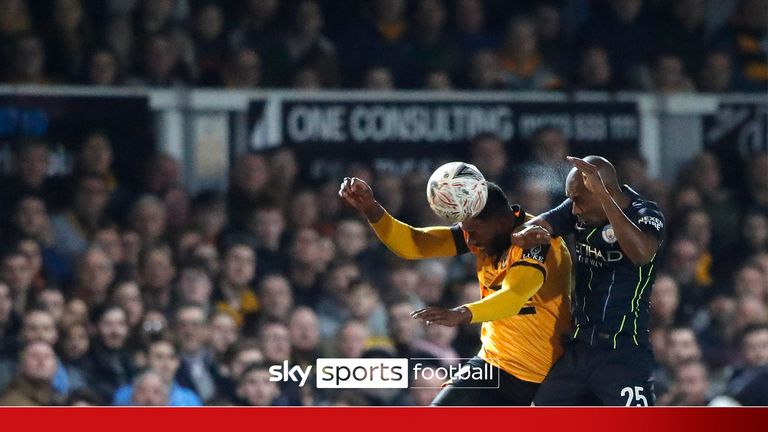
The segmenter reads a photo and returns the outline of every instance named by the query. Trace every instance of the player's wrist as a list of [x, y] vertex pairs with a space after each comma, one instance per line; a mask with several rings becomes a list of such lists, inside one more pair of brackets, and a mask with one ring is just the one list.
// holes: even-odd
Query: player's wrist
[[369, 204], [365, 206], [362, 210], [364, 214], [370, 223], [375, 223], [379, 222], [384, 215], [385, 212], [383, 208], [376, 200], [372, 200]]
[[467, 306], [463, 305], [452, 309], [454, 311], [458, 313], [461, 317], [461, 324], [467, 324], [471, 323], [473, 316], [472, 312], [471, 311]]

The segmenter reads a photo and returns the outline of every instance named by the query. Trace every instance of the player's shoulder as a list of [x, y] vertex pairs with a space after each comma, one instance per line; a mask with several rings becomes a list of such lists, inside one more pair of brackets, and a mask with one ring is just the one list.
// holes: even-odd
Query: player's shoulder
[[631, 210], [640, 216], [654, 216], [663, 219], [663, 214], [656, 202], [649, 200], [642, 196], [625, 184], [622, 188], [626, 194], [631, 198]]

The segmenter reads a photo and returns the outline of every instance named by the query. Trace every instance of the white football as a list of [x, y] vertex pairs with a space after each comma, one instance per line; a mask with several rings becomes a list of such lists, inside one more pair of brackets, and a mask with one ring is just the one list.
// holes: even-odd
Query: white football
[[487, 184], [483, 175], [474, 165], [463, 162], [449, 162], [436, 169], [431, 176], [427, 184], [427, 199], [431, 208], [437, 215], [454, 223], [463, 221], [480, 213], [485, 205], [488, 193]]

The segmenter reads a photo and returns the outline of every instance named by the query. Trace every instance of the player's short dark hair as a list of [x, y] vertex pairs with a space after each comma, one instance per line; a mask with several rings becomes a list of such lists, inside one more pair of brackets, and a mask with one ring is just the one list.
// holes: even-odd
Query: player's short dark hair
[[512, 212], [510, 203], [505, 193], [498, 184], [491, 182], [487, 182], [488, 196], [483, 210], [473, 218], [481, 220], [487, 220], [493, 217], [503, 216]]

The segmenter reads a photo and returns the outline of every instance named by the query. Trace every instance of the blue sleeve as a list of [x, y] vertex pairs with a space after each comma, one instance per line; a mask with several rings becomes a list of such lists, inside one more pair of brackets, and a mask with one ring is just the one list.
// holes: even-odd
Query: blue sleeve
[[576, 222], [575, 216], [571, 213], [572, 201], [568, 198], [555, 208], [550, 210], [542, 215], [542, 217], [546, 222], [550, 224], [553, 230], [550, 234], [554, 237], [563, 236], [573, 232]]
[[653, 236], [660, 242], [664, 239], [665, 231], [665, 222], [664, 217], [657, 207], [653, 206], [644, 206], [638, 210], [637, 215], [633, 222], [637, 225], [640, 230]]

